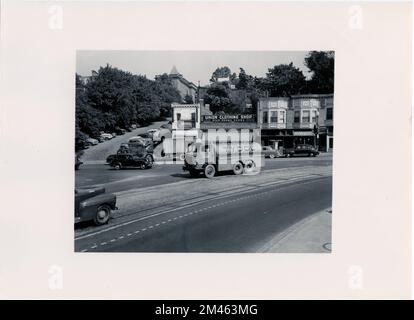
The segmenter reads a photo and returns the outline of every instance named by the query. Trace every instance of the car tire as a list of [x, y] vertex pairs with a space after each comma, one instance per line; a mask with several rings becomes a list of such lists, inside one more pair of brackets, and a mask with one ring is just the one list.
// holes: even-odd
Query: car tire
[[233, 168], [233, 172], [235, 175], [239, 175], [243, 173], [244, 169], [243, 164], [240, 162], [238, 162], [234, 164]]
[[270, 159], [274, 159], [275, 157], [275, 155], [274, 154], [270, 154], [269, 157]]
[[214, 178], [214, 177], [216, 173], [216, 169], [214, 165], [210, 164], [208, 164], [204, 169], [204, 171], [205, 177], [210, 179]]
[[111, 208], [107, 205], [106, 204], [98, 207], [96, 214], [94, 218], [94, 222], [97, 226], [106, 224], [109, 221], [111, 212]]
[[113, 169], [118, 170], [122, 169], [122, 167], [121, 163], [118, 162], [112, 165]]

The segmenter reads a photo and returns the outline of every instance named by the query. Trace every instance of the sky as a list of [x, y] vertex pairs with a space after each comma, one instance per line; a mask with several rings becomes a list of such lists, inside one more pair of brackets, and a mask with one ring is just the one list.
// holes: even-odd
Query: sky
[[150, 79], [154, 79], [155, 75], [166, 73], [170, 73], [173, 66], [188, 80], [195, 84], [203, 86], [208, 84], [212, 74], [217, 67], [228, 66], [232, 72], [238, 73], [241, 66], [249, 75], [260, 77], [264, 77], [268, 69], [279, 64], [287, 64], [291, 62], [297, 67], [302, 70], [305, 76], [309, 78], [309, 71], [304, 64], [304, 59], [308, 52], [306, 51], [125, 51], [110, 51], [102, 50], [86, 51], [82, 50], [77, 52], [76, 71], [79, 75], [86, 76], [91, 75], [92, 70], [98, 70], [100, 66], [104, 66], [108, 63], [112, 66], [138, 75], [145, 75]]

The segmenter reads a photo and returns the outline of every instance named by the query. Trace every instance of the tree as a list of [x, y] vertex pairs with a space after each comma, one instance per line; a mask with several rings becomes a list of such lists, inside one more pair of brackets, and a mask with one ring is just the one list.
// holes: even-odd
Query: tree
[[231, 100], [229, 97], [226, 86], [219, 84], [215, 84], [210, 86], [207, 91], [204, 97], [204, 102], [210, 105], [210, 110], [214, 113], [220, 112], [231, 113], [233, 105]]
[[305, 57], [305, 65], [309, 68], [312, 73], [312, 77], [308, 82], [308, 88], [309, 92], [316, 93], [334, 93], [334, 51], [312, 51]]
[[293, 66], [293, 62], [289, 64], [283, 64], [275, 66], [269, 69], [265, 79], [262, 85], [268, 92], [270, 96], [289, 96], [301, 93], [305, 85], [305, 78], [301, 70]]
[[89, 82], [85, 85], [77, 74], [76, 77], [76, 145], [80, 146], [83, 139], [88, 135], [96, 138], [102, 130], [111, 131], [116, 127], [126, 127], [135, 122], [142, 123], [147, 123], [160, 118], [160, 116], [165, 116], [169, 114], [171, 102], [181, 102], [181, 97], [178, 91], [173, 87], [169, 78], [166, 74], [157, 77], [155, 81], [148, 79], [144, 76], [132, 74], [113, 67], [107, 64], [105, 67], [101, 67], [94, 75], [93, 80]]
[[218, 79], [223, 78], [228, 78], [230, 83], [232, 83], [236, 80], [237, 76], [236, 73], [232, 73], [229, 67], [225, 66], [223, 67], [219, 67], [214, 71], [210, 80], [213, 83], [217, 83]]
[[246, 74], [245, 70], [242, 68], [240, 68], [240, 70], [238, 78], [238, 82], [236, 83], [236, 87], [237, 89], [252, 90], [254, 86], [254, 78], [250, 75]]

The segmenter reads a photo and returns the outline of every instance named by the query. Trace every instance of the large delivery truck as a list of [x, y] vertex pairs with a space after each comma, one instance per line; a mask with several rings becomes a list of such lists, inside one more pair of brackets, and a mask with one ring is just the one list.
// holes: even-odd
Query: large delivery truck
[[208, 178], [213, 178], [218, 172], [227, 171], [232, 171], [235, 175], [239, 175], [243, 173], [258, 173], [264, 165], [264, 158], [261, 149], [261, 144], [254, 142], [242, 142], [236, 143], [214, 142], [207, 143], [201, 141], [197, 141], [188, 145], [184, 155], [184, 161], [183, 170], [189, 172], [192, 177], [198, 177], [202, 172]]

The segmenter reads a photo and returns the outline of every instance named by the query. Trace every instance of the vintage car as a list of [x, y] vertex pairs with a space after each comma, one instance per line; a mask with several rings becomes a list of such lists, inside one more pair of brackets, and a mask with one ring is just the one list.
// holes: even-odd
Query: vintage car
[[315, 156], [319, 155], [319, 151], [315, 149], [312, 145], [306, 144], [300, 144], [293, 147], [295, 148], [290, 148], [284, 149], [284, 155], [285, 157], [302, 156]]
[[79, 188], [75, 189], [75, 223], [86, 221], [94, 221], [95, 225], [101, 225], [106, 224], [109, 220], [111, 215], [111, 211], [117, 209], [116, 204], [116, 196], [113, 194], [105, 194], [105, 187], [96, 187], [92, 188]]
[[154, 151], [151, 145], [146, 146], [140, 142], [135, 143], [128, 143], [128, 148], [121, 149], [114, 155], [110, 155], [107, 159], [111, 167], [117, 170], [124, 168], [135, 168], [148, 169], [152, 167], [154, 160], [152, 152]]
[[172, 136], [172, 126], [171, 121], [167, 123], [169, 124], [164, 124], [160, 126], [160, 128], [155, 130], [152, 135], [152, 138], [154, 142], [162, 142], [167, 138], [171, 138]]
[[276, 157], [279, 157], [280, 155], [279, 151], [272, 148], [273, 147], [267, 146], [263, 146], [262, 148], [262, 152], [265, 157], [266, 158], [270, 158], [272, 159]]

